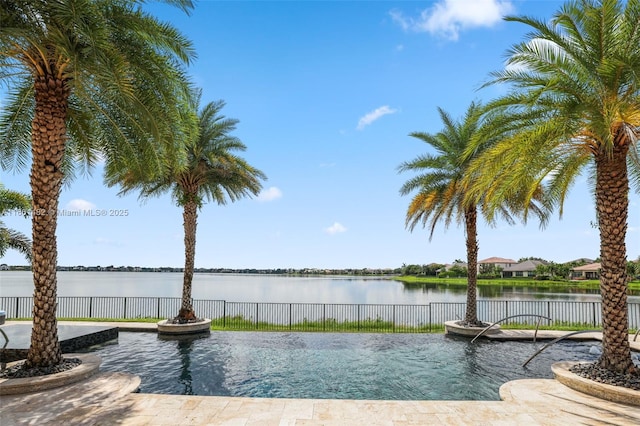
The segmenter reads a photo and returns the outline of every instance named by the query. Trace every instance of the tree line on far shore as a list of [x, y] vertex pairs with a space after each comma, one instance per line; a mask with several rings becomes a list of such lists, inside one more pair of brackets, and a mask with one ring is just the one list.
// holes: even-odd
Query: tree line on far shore
[[[446, 264], [432, 263], [420, 265], [416, 264], [404, 264], [400, 270], [401, 275], [416, 276], [429, 276], [443, 278], [467, 277], [468, 271], [464, 262], [460, 260], [456, 260], [449, 268]], [[570, 279], [571, 269], [588, 264], [584, 260], [580, 260], [563, 263], [558, 263], [534, 257], [518, 259], [518, 264], [527, 260], [535, 260], [543, 262], [535, 267], [535, 279], [549, 280], [547, 279], [560, 280]], [[480, 265], [478, 276], [479, 279], [490, 279], [501, 278], [502, 268], [496, 265]], [[640, 277], [640, 256], [635, 260], [631, 260], [627, 261], [627, 272], [632, 279]], [[601, 261], [596, 258], [595, 262]]]

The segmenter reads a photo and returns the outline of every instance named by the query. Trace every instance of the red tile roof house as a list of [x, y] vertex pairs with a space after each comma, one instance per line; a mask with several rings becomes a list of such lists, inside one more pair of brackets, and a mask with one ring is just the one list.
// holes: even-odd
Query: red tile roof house
[[504, 268], [500, 275], [504, 278], [519, 277], [536, 277], [536, 269], [538, 265], [545, 264], [544, 262], [536, 260], [526, 260], [526, 261], [513, 265]]
[[599, 279], [599, 276], [601, 267], [601, 263], [593, 263], [585, 265], [576, 267], [571, 269], [571, 279], [577, 280], [584, 279]]
[[504, 269], [517, 263], [514, 259], [508, 259], [497, 257], [491, 257], [486, 259], [478, 261], [478, 272], [480, 272], [484, 269], [493, 266], [499, 267], [504, 270]]

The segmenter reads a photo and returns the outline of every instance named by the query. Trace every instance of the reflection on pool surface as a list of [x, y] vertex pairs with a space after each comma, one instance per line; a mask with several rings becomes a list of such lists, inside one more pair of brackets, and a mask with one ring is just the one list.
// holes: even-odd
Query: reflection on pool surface
[[525, 369], [520, 366], [545, 342], [495, 342], [483, 340], [471, 344], [469, 340], [437, 334], [355, 334], [248, 332], [213, 332], [203, 338], [191, 337], [178, 340], [163, 340], [154, 333], [123, 333], [119, 335], [118, 344], [109, 344], [94, 349], [102, 358], [101, 370], [127, 372], [140, 376], [142, 380], [140, 391], [146, 393], [288, 398], [364, 399], [383, 400], [499, 400], [498, 388], [506, 381], [524, 378], [552, 378], [551, 363], [563, 360], [596, 360], [600, 342], [559, 342], [541, 353]]

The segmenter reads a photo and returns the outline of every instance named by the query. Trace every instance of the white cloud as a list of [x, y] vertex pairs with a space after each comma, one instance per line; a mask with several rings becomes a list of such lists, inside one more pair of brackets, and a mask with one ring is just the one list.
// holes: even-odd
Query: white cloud
[[348, 229], [341, 224], [337, 222], [334, 222], [334, 224], [327, 228], [324, 229], [325, 233], [332, 235], [339, 233], [346, 232], [347, 230]]
[[359, 121], [357, 126], [357, 130], [363, 130], [366, 126], [371, 124], [383, 116], [389, 114], [397, 113], [397, 109], [392, 109], [386, 105], [375, 109], [375, 110], [364, 115]]
[[514, 8], [510, 0], [441, 0], [430, 8], [423, 10], [417, 18], [405, 17], [399, 10], [393, 10], [389, 13], [394, 22], [406, 31], [426, 32], [452, 40], [457, 40], [461, 30], [478, 27], [490, 27], [501, 21], [502, 17], [512, 12]]
[[389, 12], [389, 14], [394, 22], [398, 25], [405, 31], [409, 30], [411, 26], [411, 18], [407, 18], [399, 11], [394, 9]]
[[78, 211], [85, 210], [92, 210], [96, 208], [96, 205], [86, 200], [80, 199], [73, 199], [73, 200], [66, 204], [65, 209], [66, 210]]
[[282, 197], [282, 192], [279, 188], [275, 187], [270, 187], [270, 188], [262, 190], [258, 196], [258, 198], [257, 196], [258, 201], [266, 202], [271, 201], [278, 199]]

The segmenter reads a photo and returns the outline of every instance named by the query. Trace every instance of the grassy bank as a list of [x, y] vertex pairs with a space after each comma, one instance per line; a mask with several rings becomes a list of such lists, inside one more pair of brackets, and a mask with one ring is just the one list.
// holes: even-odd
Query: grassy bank
[[[510, 279], [478, 279], [477, 284], [479, 286], [519, 287], [541, 288], [560, 291], [564, 289], [578, 289], [597, 290], [599, 287], [599, 280], [582, 280], [578, 281], [558, 280], [537, 280], [529, 278], [512, 278]], [[432, 284], [452, 286], [467, 286], [467, 278], [441, 278], [429, 276], [398, 276], [393, 279], [408, 285], [415, 285]], [[629, 282], [629, 289], [634, 290], [640, 290], [640, 281], [636, 281]]]
[[[387, 321], [367, 319], [360, 321], [347, 321], [339, 322], [334, 319], [327, 319], [323, 321], [306, 321], [284, 325], [265, 322], [256, 322], [239, 316], [234, 317], [218, 318], [212, 320], [211, 331], [251, 331], [274, 332], [317, 332], [340, 333], [444, 333], [444, 325], [435, 324], [413, 327], [415, 326], [396, 325]], [[138, 318], [132, 319], [110, 318], [58, 318], [59, 321], [93, 322], [100, 323], [108, 322], [149, 323], [154, 323], [167, 318]], [[584, 323], [554, 322], [548, 325], [544, 320], [537, 329], [546, 330], [575, 331], [593, 329], [591, 324]], [[537, 325], [514, 322], [507, 324], [499, 324], [504, 329], [512, 329], [535, 330]], [[31, 318], [19, 318], [12, 321], [31, 321]], [[630, 329], [630, 333], [635, 333], [636, 329]]]

